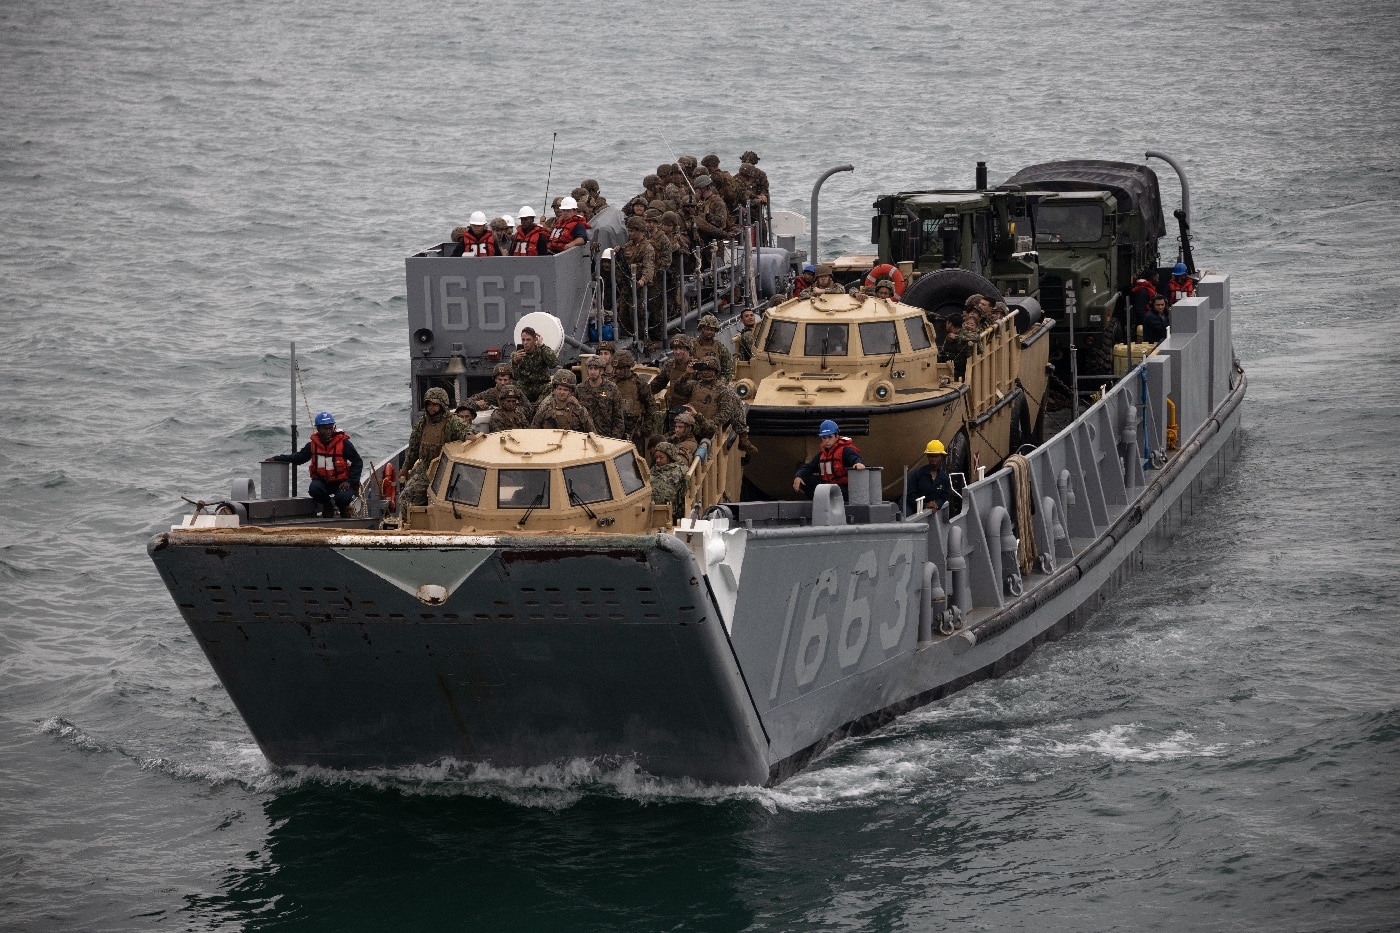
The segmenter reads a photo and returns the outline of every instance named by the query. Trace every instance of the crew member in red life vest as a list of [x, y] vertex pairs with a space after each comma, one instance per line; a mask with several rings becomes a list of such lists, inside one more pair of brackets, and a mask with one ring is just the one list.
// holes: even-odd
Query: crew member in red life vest
[[576, 199], [571, 196], [562, 198], [557, 214], [557, 218], [550, 232], [548, 247], [550, 253], [555, 254], [563, 252], [571, 247], [581, 245], [586, 242], [589, 225], [579, 216]]
[[800, 297], [802, 292], [811, 287], [815, 279], [815, 265], [811, 263], [806, 263], [803, 267], [801, 273], [795, 277], [794, 283], [789, 297], [794, 298]]
[[462, 233], [461, 239], [464, 247], [463, 256], [495, 256], [500, 254], [493, 234], [488, 225], [486, 215], [481, 211], [474, 211], [469, 219], [469, 225], [466, 231]]
[[547, 254], [548, 231], [535, 223], [536, 215], [533, 208], [527, 205], [521, 207], [518, 216], [518, 221], [510, 254], [514, 256], [538, 256]]
[[1145, 272], [1135, 279], [1130, 290], [1130, 314], [1129, 321], [1130, 341], [1136, 341], [1135, 331], [1137, 326], [1143, 324], [1146, 315], [1151, 306], [1153, 300], [1157, 295], [1154, 272]]
[[1173, 305], [1181, 299], [1194, 296], [1194, 280], [1190, 277], [1186, 264], [1178, 261], [1175, 266], [1168, 286], [1169, 294], [1169, 304]]
[[849, 470], [866, 470], [866, 465], [850, 438], [839, 435], [837, 423], [829, 419], [822, 422], [819, 429], [820, 447], [818, 454], [799, 468], [793, 482], [793, 490], [810, 498], [818, 484], [831, 483], [839, 485], [844, 493], [847, 486]]
[[309, 442], [298, 453], [274, 455], [269, 461], [292, 463], [298, 465], [310, 461], [309, 471], [311, 478], [308, 490], [309, 496], [321, 504], [323, 518], [335, 518], [338, 509], [340, 517], [350, 517], [350, 506], [358, 488], [362, 467], [362, 460], [346, 433], [337, 429], [331, 412], [323, 411], [315, 416], [314, 422], [316, 429]]

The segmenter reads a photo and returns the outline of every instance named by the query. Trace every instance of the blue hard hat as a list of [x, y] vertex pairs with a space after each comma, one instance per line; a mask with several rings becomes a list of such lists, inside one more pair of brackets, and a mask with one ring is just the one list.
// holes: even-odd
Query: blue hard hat
[[1188, 275], [1188, 268], [1184, 262], [1179, 262], [1175, 264], [1173, 271], [1173, 275], [1178, 276]]
[[825, 437], [837, 435], [840, 432], [837, 423], [829, 419], [823, 421], [819, 428], [819, 437]]
[[815, 265], [811, 263], [806, 263], [803, 267], [803, 273], [815, 273]]
[[334, 416], [328, 411], [321, 411], [314, 417], [314, 426], [334, 425], [335, 421]]

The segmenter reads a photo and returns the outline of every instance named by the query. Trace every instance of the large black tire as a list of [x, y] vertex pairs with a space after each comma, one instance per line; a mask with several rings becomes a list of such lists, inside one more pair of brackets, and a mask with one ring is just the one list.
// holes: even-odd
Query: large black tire
[[1029, 414], [1029, 407], [1023, 391], [1012, 402], [1011, 409], [1008, 456], [1019, 453], [1022, 446], [1031, 442], [1032, 430]]
[[901, 298], [901, 302], [923, 309], [930, 318], [946, 318], [954, 313], [961, 313], [965, 301], [971, 294], [982, 294], [995, 304], [1003, 300], [1003, 296], [991, 282], [976, 274], [962, 269], [940, 269], [925, 274], [916, 279]]

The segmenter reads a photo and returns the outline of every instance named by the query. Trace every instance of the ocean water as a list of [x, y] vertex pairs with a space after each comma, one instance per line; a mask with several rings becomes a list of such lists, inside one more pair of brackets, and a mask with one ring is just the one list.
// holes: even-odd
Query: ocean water
[[[1394, 930], [1400, 921], [1400, 641], [1394, 335], [1398, 320], [1400, 20], [1387, 2], [1188, 2], [1152, 7], [1071, 0], [1055, 5], [897, 2], [863, 6], [774, 1], [673, 8], [652, 4], [222, 3], [96, 2], [0, 5], [0, 427], [0, 930], [528, 929], [533, 930]], [[970, 183], [980, 158], [996, 180], [1031, 162], [1070, 156], [1138, 160], [1147, 148], [1170, 152], [1189, 169], [1197, 262], [1232, 275], [1236, 348], [1250, 378], [1243, 452], [1225, 482], [1166, 552], [1092, 621], [1012, 672], [834, 749], [777, 789], [703, 788], [580, 763], [526, 772], [447, 767], [361, 774], [274, 770], [263, 759], [157, 578], [144, 544], [186, 510], [180, 495], [214, 498], [287, 442], [287, 343], [297, 341], [307, 407], [333, 409], [369, 457], [394, 450], [409, 428], [402, 259], [478, 210], [510, 213], [592, 177], [620, 204], [658, 162], [715, 151], [729, 168], [747, 148], [760, 152], [779, 207], [806, 214], [812, 181], [832, 164], [855, 164], [823, 187], [821, 253], [864, 250], [871, 200], [889, 190]], [[1169, 207], [1178, 201], [1172, 173], [1159, 165]]]

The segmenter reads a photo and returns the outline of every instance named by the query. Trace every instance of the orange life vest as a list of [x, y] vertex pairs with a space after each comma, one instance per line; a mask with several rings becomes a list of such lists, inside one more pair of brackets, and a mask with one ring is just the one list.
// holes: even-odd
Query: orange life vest
[[846, 449], [850, 448], [859, 453], [858, 448], [855, 448], [850, 438], [843, 436], [839, 436], [835, 444], [830, 448], [821, 451], [818, 465], [822, 483], [834, 483], [846, 487], [848, 480], [848, 473], [843, 454]]
[[511, 255], [518, 256], [538, 256], [547, 254], [546, 243], [550, 233], [536, 223], [527, 231], [522, 228], [517, 228], [514, 242], [511, 249]]
[[469, 229], [461, 235], [464, 248], [463, 256], [491, 256], [500, 255], [492, 231], [487, 227], [481, 234], [475, 234]]
[[332, 484], [348, 481], [350, 468], [348, 459], [344, 455], [344, 447], [349, 435], [342, 431], [336, 431], [329, 442], [323, 442], [319, 432], [313, 434], [310, 439], [312, 457], [309, 467], [310, 477]]

